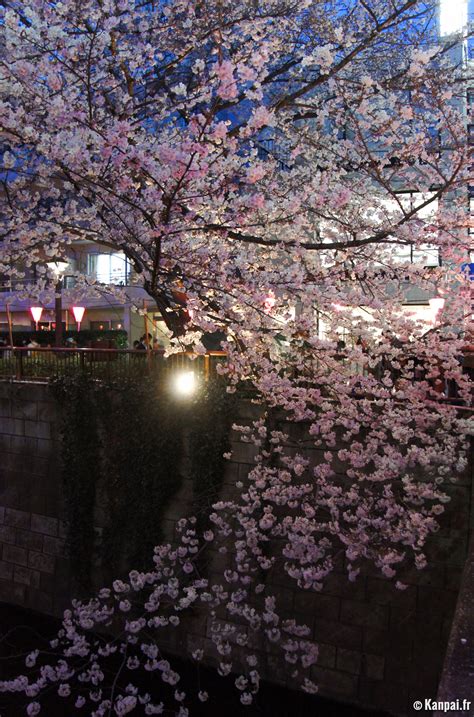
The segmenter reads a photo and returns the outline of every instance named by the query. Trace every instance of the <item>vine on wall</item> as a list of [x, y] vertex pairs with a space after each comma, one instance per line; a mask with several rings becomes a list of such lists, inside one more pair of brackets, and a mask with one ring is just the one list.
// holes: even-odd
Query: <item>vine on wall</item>
[[67, 543], [75, 577], [82, 588], [87, 590], [90, 586], [91, 569], [95, 543], [94, 514], [96, 499], [96, 488], [100, 473], [100, 444], [98, 434], [98, 421], [95, 396], [96, 386], [90, 378], [84, 375], [79, 375], [74, 377], [64, 377], [53, 382], [52, 386], [54, 394], [63, 410], [61, 423], [63, 480], [67, 526]]
[[216, 380], [208, 382], [198, 396], [193, 405], [193, 411], [189, 422], [190, 428], [189, 450], [190, 454], [190, 472], [193, 483], [194, 513], [197, 519], [197, 529], [202, 532], [207, 526], [209, 512], [220, 491], [226, 463], [224, 455], [230, 448], [229, 436], [234, 414], [235, 402], [235, 394], [231, 395], [226, 392], [222, 381]]
[[[96, 382], [85, 376], [77, 375], [54, 380], [53, 389], [62, 408], [62, 457], [69, 553], [75, 578], [84, 591], [90, 589], [92, 565], [96, 560], [116, 575], [130, 567], [143, 568], [150, 562], [153, 548], [163, 537], [163, 517], [167, 506], [182, 484], [183, 454], [183, 437], [189, 436], [189, 455], [188, 468], [193, 485], [194, 506], [201, 530], [205, 530], [209, 510], [220, 489], [225, 466], [223, 454], [228, 448], [233, 402], [221, 380], [210, 381], [202, 386], [192, 401], [176, 401], [169, 391], [158, 388], [155, 382], [144, 377], [117, 382]], [[103, 515], [103, 536], [99, 546], [95, 538], [95, 526], [97, 522], [97, 504], [101, 507]]]
[[115, 572], [131, 564], [140, 570], [150, 559], [153, 548], [162, 538], [162, 519], [164, 510], [182, 483], [181, 464], [182, 422], [179, 407], [173, 404], [167, 393], [158, 393], [156, 386], [152, 381], [131, 379], [124, 383], [103, 385], [101, 391], [101, 403], [98, 409], [100, 417], [103, 467], [102, 482], [108, 521], [104, 530], [103, 551], [103, 560]]

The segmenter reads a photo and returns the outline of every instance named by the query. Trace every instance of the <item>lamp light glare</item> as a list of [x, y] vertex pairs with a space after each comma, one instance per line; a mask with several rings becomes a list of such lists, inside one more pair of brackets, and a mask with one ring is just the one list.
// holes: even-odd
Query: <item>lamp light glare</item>
[[185, 371], [177, 374], [174, 379], [174, 386], [176, 393], [182, 396], [189, 396], [193, 394], [196, 388], [196, 378], [194, 372], [190, 371]]
[[69, 265], [67, 261], [57, 260], [56, 261], [48, 262], [47, 266], [55, 275], [58, 280], [64, 273]]
[[467, 0], [440, 0], [439, 14], [440, 36], [446, 36], [462, 32], [463, 28], [465, 28], [467, 24]]

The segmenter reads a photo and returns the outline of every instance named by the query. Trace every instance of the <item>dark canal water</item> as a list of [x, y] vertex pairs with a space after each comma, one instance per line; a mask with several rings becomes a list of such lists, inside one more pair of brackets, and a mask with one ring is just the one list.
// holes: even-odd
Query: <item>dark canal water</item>
[[[206, 703], [187, 704], [191, 717], [389, 717], [387, 712], [362, 710], [349, 705], [263, 683], [253, 706], [247, 707], [240, 706], [232, 678], [222, 679], [212, 671], [201, 668], [199, 672], [199, 688], [207, 690], [212, 698]], [[24, 653], [36, 648], [47, 647], [49, 640], [55, 636], [59, 623], [52, 619], [30, 611], [0, 603], [0, 679], [7, 679], [25, 673]], [[41, 717], [70, 717], [90, 714], [83, 710], [75, 710], [71, 703], [51, 693], [42, 704]], [[26, 714], [26, 703], [24, 697], [0, 694], [0, 717], [20, 717]], [[184, 662], [177, 664], [176, 658], [171, 658], [172, 664], [182, 676], [179, 687], [188, 688], [194, 693], [198, 690], [196, 668]], [[153, 695], [153, 688], [157, 683], [156, 678], [154, 684], [150, 679], [145, 689]], [[131, 713], [131, 717], [137, 717], [144, 714], [141, 708]], [[160, 695], [164, 684], [159, 680]], [[131, 681], [129, 676], [124, 685]]]

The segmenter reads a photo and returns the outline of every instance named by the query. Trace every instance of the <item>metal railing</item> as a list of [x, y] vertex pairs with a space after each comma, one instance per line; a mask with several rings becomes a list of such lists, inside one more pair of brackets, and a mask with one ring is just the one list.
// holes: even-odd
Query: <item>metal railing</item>
[[202, 355], [197, 355], [190, 352], [177, 353], [165, 358], [163, 350], [139, 350], [87, 348], [0, 347], [0, 379], [33, 380], [46, 381], [50, 379], [81, 372], [97, 379], [110, 380], [147, 375], [155, 375], [161, 378], [165, 378], [175, 371], [191, 371], [207, 380], [217, 374], [217, 365], [226, 361], [226, 354], [221, 351], [212, 351]]

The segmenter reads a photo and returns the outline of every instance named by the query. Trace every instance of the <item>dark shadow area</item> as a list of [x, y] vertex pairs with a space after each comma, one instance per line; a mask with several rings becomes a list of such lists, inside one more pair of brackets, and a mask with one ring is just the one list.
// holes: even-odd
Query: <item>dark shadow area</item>
[[[306, 694], [263, 682], [253, 705], [246, 707], [240, 705], [237, 691], [234, 685], [234, 677], [221, 678], [214, 670], [201, 667], [197, 670], [196, 666], [184, 660], [167, 655], [174, 669], [180, 673], [181, 679], [178, 686], [190, 695], [196, 695], [199, 689], [208, 691], [210, 698], [206, 703], [188, 700], [184, 704], [189, 708], [191, 717], [388, 717], [388, 712], [367, 710], [321, 697]], [[48, 649], [50, 640], [56, 636], [60, 623], [54, 619], [22, 608], [0, 603], [0, 679], [11, 679], [29, 671], [25, 666], [25, 654], [34, 649]], [[41, 717], [69, 717], [74, 714], [90, 715], [89, 708], [75, 709], [73, 700], [58, 697], [55, 685], [42, 700]], [[174, 690], [163, 684], [157, 673], [138, 677], [137, 673], [125, 671], [120, 686], [122, 693], [126, 685], [131, 682], [144, 688], [158, 703], [161, 699], [167, 704], [166, 696], [171, 696]], [[26, 713], [26, 706], [30, 700], [24, 696], [2, 693], [0, 697], [0, 717], [18, 717]], [[144, 708], [140, 705], [130, 715], [144, 715]], [[109, 663], [111, 678], [109, 684], [113, 681], [114, 663]], [[168, 709], [163, 714], [173, 714]]]

